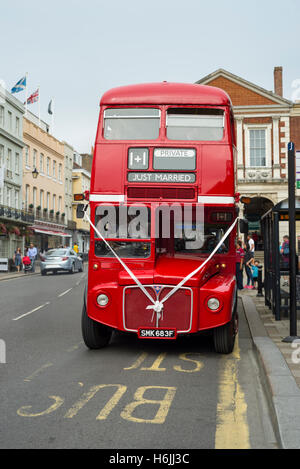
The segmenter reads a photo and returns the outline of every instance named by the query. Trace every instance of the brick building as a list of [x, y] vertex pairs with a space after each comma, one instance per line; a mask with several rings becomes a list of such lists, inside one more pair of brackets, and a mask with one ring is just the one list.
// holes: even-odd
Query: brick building
[[[251, 198], [251, 202], [245, 209], [244, 216], [248, 218], [250, 231], [260, 232], [260, 216], [275, 204], [288, 197], [287, 162], [287, 143], [291, 140], [295, 142], [296, 149], [300, 150], [300, 104], [291, 101], [283, 97], [282, 77], [282, 67], [274, 67], [274, 92], [266, 90], [240, 77], [236, 76], [225, 70], [220, 69], [201, 79], [195, 83], [219, 87], [228, 93], [232, 101], [234, 113], [237, 139], [237, 190], [240, 194]], [[282, 225], [281, 230], [285, 231], [286, 227]], [[245, 208], [241, 206], [242, 215]]]

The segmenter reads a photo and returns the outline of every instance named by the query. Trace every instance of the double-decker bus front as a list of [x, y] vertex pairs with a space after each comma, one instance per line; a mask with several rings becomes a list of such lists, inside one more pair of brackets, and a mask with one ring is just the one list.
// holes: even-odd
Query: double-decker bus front
[[216, 351], [227, 354], [232, 351], [237, 330], [235, 265], [235, 231], [236, 210], [234, 196], [234, 154], [235, 148], [232, 109], [228, 96], [220, 89], [199, 85], [164, 83], [157, 84], [136, 85], [114, 89], [104, 95], [100, 104], [100, 115], [93, 162], [89, 202], [92, 227], [89, 257], [88, 283], [85, 295], [82, 319], [83, 338], [89, 348], [99, 348], [107, 345], [114, 329], [136, 333], [141, 338], [156, 338], [173, 339], [181, 335], [211, 330]]

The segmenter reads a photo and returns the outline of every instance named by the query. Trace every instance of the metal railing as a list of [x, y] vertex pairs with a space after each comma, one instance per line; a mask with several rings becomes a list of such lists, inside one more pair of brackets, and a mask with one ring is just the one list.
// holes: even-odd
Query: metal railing
[[61, 214], [57, 214], [54, 212], [46, 210], [40, 209], [30, 209], [34, 215], [34, 219], [47, 222], [60, 224], [66, 226], [67, 222], [66, 221], [66, 217]]
[[28, 210], [22, 210], [3, 205], [0, 204], [0, 218], [4, 219], [8, 221], [17, 221], [26, 223], [31, 224], [34, 222], [34, 214]]

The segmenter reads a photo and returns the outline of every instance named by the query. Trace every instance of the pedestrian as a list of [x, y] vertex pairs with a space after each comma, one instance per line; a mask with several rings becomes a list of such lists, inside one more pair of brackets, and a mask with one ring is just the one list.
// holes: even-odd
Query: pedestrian
[[254, 287], [256, 290], [258, 287], [258, 273], [259, 261], [253, 258], [252, 261], [251, 266], [253, 279]]
[[244, 289], [243, 288], [243, 265], [245, 253], [243, 248], [242, 245], [242, 241], [238, 240], [236, 244], [236, 272], [237, 288], [240, 290]]
[[73, 249], [76, 253], [77, 255], [79, 251], [78, 244], [76, 243], [74, 243]]
[[21, 249], [20, 247], [15, 251], [14, 256], [14, 263], [17, 268], [17, 272], [19, 273], [22, 265], [22, 256]]
[[247, 248], [249, 248], [250, 253], [254, 259], [255, 247], [255, 243], [251, 236], [252, 235], [248, 235], [247, 238]]
[[35, 244], [31, 243], [29, 248], [27, 252], [27, 254], [30, 259], [32, 267], [31, 271], [34, 272], [35, 272], [35, 262], [37, 255], [37, 248], [33, 245]]
[[258, 236], [257, 232], [256, 231], [252, 234], [252, 238], [254, 242], [255, 246], [255, 250], [257, 250]]
[[248, 248], [245, 254], [244, 260], [246, 273], [247, 277], [247, 284], [244, 288], [248, 289], [252, 289], [254, 288], [254, 284], [251, 266], [250, 265], [253, 261], [253, 257], [252, 252], [251, 252], [249, 247], [247, 246]]
[[[289, 237], [290, 236], [287, 235], [283, 236], [283, 241], [280, 248], [280, 252], [282, 260], [282, 266], [283, 270], [289, 270], [289, 256], [290, 252], [289, 245]], [[289, 285], [288, 280], [289, 277], [288, 276], [284, 276], [283, 279], [284, 279], [283, 286], [287, 286]]]
[[24, 272], [26, 275], [27, 271], [26, 267], [30, 265], [31, 263], [31, 261], [28, 255], [26, 254], [28, 253], [26, 253], [22, 260], [22, 261], [24, 268]]

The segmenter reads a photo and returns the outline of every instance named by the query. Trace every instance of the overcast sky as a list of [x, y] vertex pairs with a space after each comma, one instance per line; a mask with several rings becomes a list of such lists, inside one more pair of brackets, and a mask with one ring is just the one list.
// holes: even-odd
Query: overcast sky
[[[159, 81], [194, 82], [219, 68], [223, 68], [268, 90], [273, 90], [273, 66], [283, 66], [284, 96], [290, 100], [296, 90], [292, 85], [300, 84], [300, 49], [299, 34], [300, 0], [216, 0], [212, 1], [192, 0], [58, 0], [47, 2], [32, 0], [16, 0], [12, 2], [1, 2], [0, 15], [1, 20], [0, 37], [0, 76], [8, 90], [28, 71], [29, 94], [40, 85], [41, 101], [41, 117], [50, 123], [47, 108], [50, 98], [55, 97], [55, 136], [70, 143], [80, 152], [89, 152], [95, 138], [100, 97], [107, 90], [113, 87], [127, 84]], [[38, 104], [28, 106], [33, 113], [38, 113]], [[14, 95], [24, 101], [24, 93]]]

